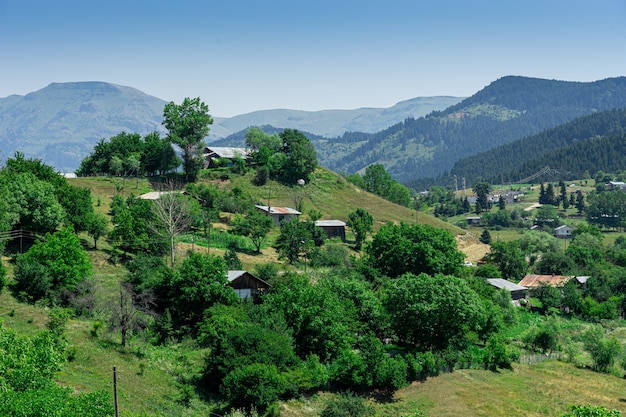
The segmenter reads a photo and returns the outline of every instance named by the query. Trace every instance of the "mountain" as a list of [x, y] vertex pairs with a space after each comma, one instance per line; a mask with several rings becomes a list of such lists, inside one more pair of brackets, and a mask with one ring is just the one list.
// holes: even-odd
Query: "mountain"
[[209, 136], [210, 141], [221, 139], [241, 131], [251, 126], [269, 125], [279, 128], [290, 128], [308, 132], [325, 137], [334, 137], [342, 135], [346, 132], [359, 132], [374, 133], [410, 118], [417, 118], [435, 111], [443, 110], [460, 102], [463, 98], [446, 96], [438, 96], [434, 97], [418, 97], [400, 102], [389, 108], [362, 108], [351, 110], [333, 110], [311, 111], [288, 110], [284, 109], [257, 111], [229, 118], [222, 118], [216, 117]]
[[[417, 119], [408, 119], [375, 134], [348, 133], [339, 137], [314, 142], [321, 164], [335, 171], [349, 174], [362, 171], [371, 163], [382, 163], [394, 178], [411, 186], [417, 184], [416, 179], [445, 175], [459, 159], [470, 156], [568, 122], [578, 117], [597, 112], [626, 106], [626, 77], [613, 78], [589, 83], [548, 80], [515, 76], [508, 76], [497, 80], [474, 95], [443, 111], [433, 113]], [[451, 177], [447, 177], [446, 184], [451, 184]]]
[[0, 100], [0, 148], [5, 158], [12, 155], [17, 150], [28, 156], [37, 158], [61, 171], [73, 171], [99, 140], [113, 136], [123, 131], [144, 134], [157, 130], [162, 131], [161, 122], [165, 101], [148, 95], [133, 88], [102, 82], [72, 82], [70, 83], [53, 83], [42, 89], [24, 96], [13, 95]]
[[[72, 82], [68, 83], [53, 83], [42, 89], [24, 96], [14, 95], [0, 99], [0, 150], [5, 158], [13, 155], [15, 151], [21, 151], [28, 157], [37, 158], [61, 171], [70, 172], [78, 167], [82, 159], [90, 153], [99, 140], [109, 138], [122, 132], [145, 134], [156, 130], [165, 133], [161, 124], [166, 101], [146, 94], [133, 88], [104, 82]], [[378, 131], [410, 117], [418, 117], [435, 110], [441, 110], [459, 102], [462, 98], [450, 97], [421, 97], [401, 102], [390, 108], [366, 108], [354, 110], [328, 110], [313, 112], [290, 110], [265, 110], [228, 118], [215, 118], [207, 141], [221, 138], [251, 126], [272, 124], [284, 128], [295, 128], [320, 134], [337, 136], [352, 130], [371, 132]]]
[[626, 132], [626, 108], [618, 108], [581, 117], [567, 123], [531, 136], [521, 139], [457, 161], [451, 170], [449, 175], [455, 175], [459, 178], [465, 177], [470, 185], [477, 176], [492, 182], [515, 182], [532, 175], [547, 166], [560, 171], [566, 177], [571, 176], [580, 178], [584, 171], [589, 171], [592, 177], [597, 170], [610, 171], [624, 170], [624, 166], [616, 163], [615, 158], [621, 159], [626, 148], [603, 155], [595, 150], [607, 146], [607, 140], [599, 140], [609, 138], [611, 143], [620, 144], [619, 140]]

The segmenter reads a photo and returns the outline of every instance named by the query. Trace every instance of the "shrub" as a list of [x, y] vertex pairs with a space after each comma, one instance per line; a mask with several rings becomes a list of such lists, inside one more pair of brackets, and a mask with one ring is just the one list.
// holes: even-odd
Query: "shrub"
[[367, 404], [363, 398], [347, 393], [343, 394], [329, 402], [321, 413], [320, 417], [367, 417], [374, 416], [374, 411], [373, 407]]
[[223, 380], [220, 389], [221, 393], [225, 396], [229, 403], [247, 407], [257, 406], [260, 410], [265, 410], [279, 398], [284, 392], [286, 388], [286, 382], [276, 366], [264, 364], [256, 363], [231, 371]]

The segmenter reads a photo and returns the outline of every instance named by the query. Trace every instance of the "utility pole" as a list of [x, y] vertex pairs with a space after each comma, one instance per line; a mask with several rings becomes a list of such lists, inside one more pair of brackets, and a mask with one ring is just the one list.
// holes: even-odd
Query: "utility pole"
[[113, 369], [113, 377], [114, 397], [114, 401], [115, 417], [119, 417], [118, 401], [117, 390], [117, 383], [116, 366], [114, 366]]

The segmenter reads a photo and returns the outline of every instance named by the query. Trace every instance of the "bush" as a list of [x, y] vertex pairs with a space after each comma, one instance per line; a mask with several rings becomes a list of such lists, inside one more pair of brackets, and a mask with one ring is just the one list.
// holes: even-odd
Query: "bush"
[[584, 347], [592, 357], [594, 370], [606, 372], [610, 368], [621, 351], [621, 346], [618, 340], [613, 337], [609, 338], [605, 337], [603, 328], [599, 326], [593, 326], [584, 333], [583, 338]]
[[340, 245], [328, 245], [321, 248], [316, 248], [311, 252], [310, 257], [311, 267], [333, 267], [340, 266], [349, 267], [351, 263], [349, 250], [345, 247]]
[[366, 404], [365, 400], [350, 393], [342, 394], [329, 402], [321, 413], [320, 417], [367, 417], [374, 416], [374, 410], [372, 406]]
[[276, 366], [264, 364], [256, 363], [231, 371], [223, 380], [220, 389], [221, 392], [231, 404], [248, 407], [256, 406], [261, 411], [265, 410], [276, 401], [284, 392], [286, 388], [286, 383], [285, 379]]

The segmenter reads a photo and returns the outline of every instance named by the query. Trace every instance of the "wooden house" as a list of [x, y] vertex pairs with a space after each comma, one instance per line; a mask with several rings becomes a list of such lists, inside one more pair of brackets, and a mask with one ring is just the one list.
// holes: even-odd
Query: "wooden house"
[[204, 162], [204, 168], [214, 168], [219, 166], [219, 160], [229, 160], [232, 162], [235, 158], [239, 157], [245, 160], [249, 159], [249, 152], [246, 148], [230, 147], [205, 147], [203, 152]]
[[240, 299], [244, 299], [249, 298], [255, 302], [257, 302], [260, 294], [269, 289], [271, 285], [247, 271], [243, 270], [229, 270], [227, 276], [230, 285], [237, 293]]
[[556, 238], [563, 239], [568, 239], [572, 237], [572, 234], [573, 228], [566, 225], [562, 225], [554, 229], [554, 234]]
[[324, 230], [328, 238], [332, 238], [337, 237], [341, 238], [342, 241], [345, 241], [346, 237], [345, 232], [346, 223], [342, 221], [338, 220], [318, 220], [315, 222], [315, 226], [319, 227]]
[[298, 217], [301, 213], [293, 208], [285, 207], [271, 207], [260, 205], [254, 206], [265, 214], [272, 217], [276, 225], [280, 225], [281, 222], [285, 221], [289, 221], [293, 219]]

